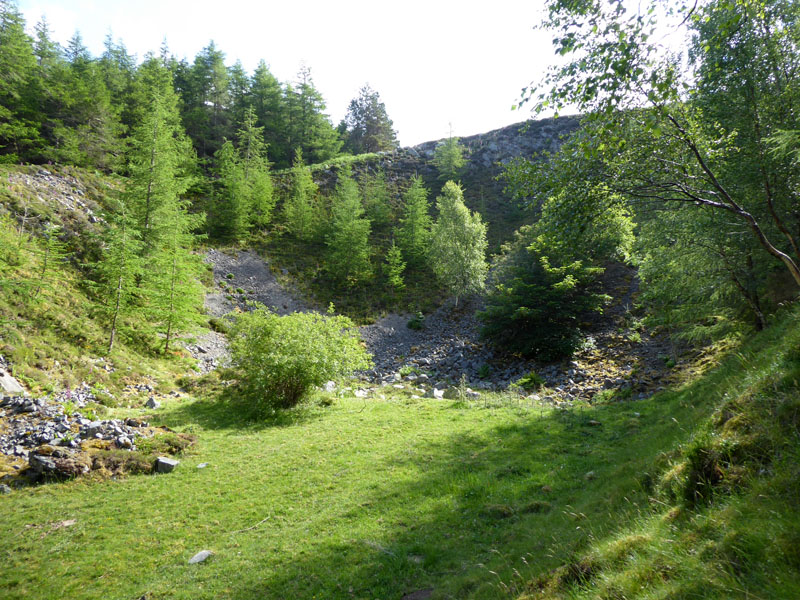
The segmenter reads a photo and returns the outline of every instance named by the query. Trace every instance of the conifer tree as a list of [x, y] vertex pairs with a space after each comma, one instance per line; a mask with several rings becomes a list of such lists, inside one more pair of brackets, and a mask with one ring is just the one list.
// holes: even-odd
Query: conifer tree
[[228, 241], [241, 241], [246, 234], [249, 220], [249, 213], [242, 170], [237, 160], [236, 151], [232, 142], [226, 141], [215, 154], [215, 170], [218, 178], [213, 197], [212, 215], [213, 217], [212, 232], [216, 238]]
[[401, 226], [398, 232], [398, 241], [404, 257], [410, 266], [419, 267], [425, 264], [430, 244], [430, 232], [432, 224], [432, 220], [429, 214], [429, 209], [427, 197], [428, 192], [420, 176], [414, 176], [408, 189], [403, 195], [403, 215], [400, 220]]
[[166, 224], [164, 214], [169, 213], [187, 186], [186, 178], [182, 176], [182, 165], [186, 160], [189, 149], [170, 113], [170, 101], [156, 91], [152, 97], [151, 107], [140, 125], [133, 133], [129, 161], [129, 177], [125, 192], [125, 201], [134, 220], [136, 229], [140, 232], [145, 254], [155, 251], [160, 246]]
[[311, 164], [330, 159], [338, 154], [342, 145], [339, 135], [325, 114], [326, 106], [323, 96], [315, 87], [308, 68], [303, 66], [298, 75], [298, 79], [295, 86], [287, 86], [285, 90], [286, 118], [286, 139], [290, 148], [300, 148]]
[[460, 142], [458, 137], [453, 137], [451, 128], [449, 137], [445, 140], [437, 145], [434, 151], [434, 155], [433, 162], [439, 171], [441, 180], [457, 180], [466, 162], [464, 155], [464, 149]]
[[387, 184], [385, 172], [381, 169], [374, 173], [365, 173], [362, 178], [362, 182], [361, 186], [366, 214], [375, 229], [382, 230], [390, 224], [393, 218], [392, 201], [392, 195]]
[[377, 152], [394, 150], [398, 145], [392, 121], [388, 116], [384, 103], [380, 101], [380, 95], [367, 84], [359, 92], [359, 96], [351, 101], [343, 123], [346, 134], [346, 149], [355, 154]]
[[263, 59], [258, 65], [252, 76], [250, 84], [250, 103], [256, 114], [256, 125], [264, 128], [264, 135], [270, 161], [281, 168], [290, 167], [294, 149], [286, 144], [285, 128], [286, 120], [286, 107], [281, 84], [269, 70]]
[[108, 352], [112, 352], [117, 335], [125, 317], [135, 305], [137, 282], [141, 279], [143, 265], [140, 255], [142, 248], [140, 237], [123, 198], [117, 211], [106, 214], [105, 219], [109, 225], [104, 237], [104, 246], [100, 262], [95, 265], [97, 280], [96, 287], [100, 310], [108, 322], [109, 334]]
[[48, 278], [51, 274], [54, 264], [64, 261], [69, 255], [66, 245], [60, 238], [62, 231], [60, 226], [52, 225], [47, 227], [45, 231], [37, 252], [40, 258], [36, 287], [33, 293], [33, 297], [36, 298], [43, 288], [48, 286]]
[[198, 279], [203, 267], [199, 257], [190, 252], [196, 236], [191, 233], [201, 225], [202, 217], [188, 213], [188, 202], [180, 201], [172, 205], [170, 210], [164, 213], [164, 236], [161, 247], [155, 256], [149, 271], [152, 275], [147, 280], [151, 292], [148, 298], [148, 313], [165, 340], [164, 353], [169, 352], [170, 343], [177, 332], [185, 331], [192, 325], [198, 323], [202, 316], [199, 310], [203, 303], [204, 291]]
[[443, 188], [442, 194], [437, 198], [438, 218], [433, 227], [429, 257], [431, 268], [441, 283], [455, 296], [456, 306], [460, 296], [482, 290], [488, 267], [484, 256], [487, 248], [486, 227], [478, 213], [473, 213], [464, 205], [462, 188], [454, 182], [448, 181]]
[[345, 168], [339, 174], [336, 191], [332, 200], [330, 231], [325, 241], [328, 247], [327, 260], [327, 269], [335, 279], [349, 286], [355, 285], [369, 278], [372, 272], [369, 243], [370, 221], [363, 217], [364, 211], [357, 183], [352, 178], [349, 168]]
[[33, 94], [33, 87], [36, 64], [33, 48], [33, 41], [25, 32], [25, 21], [11, 0], [0, 0], [0, 160], [7, 162], [15, 162], [25, 158], [26, 153], [40, 144], [38, 131], [40, 116], [35, 109]]
[[386, 265], [385, 265], [387, 280], [392, 289], [396, 291], [400, 291], [405, 287], [405, 283], [403, 279], [403, 275], [406, 265], [402, 258], [402, 254], [400, 249], [393, 240], [386, 256]]
[[316, 219], [314, 210], [318, 188], [314, 182], [310, 171], [303, 161], [302, 151], [298, 149], [296, 155], [293, 168], [290, 194], [285, 203], [284, 211], [287, 228], [297, 238], [304, 241], [311, 241], [317, 233], [315, 226]]
[[249, 215], [248, 226], [265, 226], [270, 222], [275, 202], [267, 157], [267, 149], [264, 139], [264, 127], [256, 127], [256, 117], [254, 109], [249, 108], [245, 111], [242, 124], [237, 133], [237, 137], [240, 166], [243, 172], [243, 183], [247, 197], [246, 203]]

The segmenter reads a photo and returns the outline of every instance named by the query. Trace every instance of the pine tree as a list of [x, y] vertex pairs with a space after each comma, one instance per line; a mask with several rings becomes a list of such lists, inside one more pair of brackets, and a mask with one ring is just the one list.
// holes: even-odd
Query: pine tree
[[457, 180], [466, 162], [464, 155], [464, 148], [460, 143], [458, 137], [452, 137], [452, 127], [449, 137], [445, 140], [437, 145], [434, 151], [434, 155], [433, 162], [439, 171], [441, 180]]
[[386, 261], [385, 270], [388, 283], [395, 292], [402, 290], [405, 286], [403, 275], [406, 265], [402, 258], [402, 254], [400, 249], [393, 240], [386, 256]]
[[305, 67], [300, 70], [296, 86], [287, 86], [285, 90], [286, 118], [286, 140], [290, 148], [300, 148], [310, 164], [321, 162], [336, 156], [340, 151], [342, 144], [338, 134], [325, 113], [326, 106], [323, 95], [315, 88], [309, 68]]
[[403, 216], [400, 220], [401, 226], [398, 232], [398, 239], [399, 245], [408, 264], [418, 268], [426, 263], [430, 242], [432, 220], [429, 214], [429, 209], [427, 197], [428, 192], [420, 176], [414, 176], [408, 189], [403, 196], [404, 205]]
[[282, 88], [279, 82], [269, 70], [263, 59], [258, 65], [252, 76], [250, 85], [251, 93], [251, 105], [256, 115], [256, 125], [264, 128], [264, 135], [267, 145], [269, 160], [281, 169], [291, 165], [294, 149], [286, 144], [285, 124], [286, 120], [286, 108]]
[[160, 246], [164, 234], [165, 220], [162, 216], [169, 212], [189, 183], [182, 176], [182, 166], [187, 160], [189, 149], [177, 126], [174, 112], [171, 108], [169, 99], [156, 92], [152, 97], [151, 108], [132, 135], [129, 162], [129, 177], [125, 192], [125, 201], [135, 221], [135, 227], [140, 233], [146, 255]]
[[52, 225], [47, 227], [42, 238], [36, 253], [39, 257], [40, 264], [36, 281], [36, 287], [32, 295], [35, 299], [39, 294], [43, 287], [49, 287], [48, 278], [51, 276], [54, 265], [65, 260], [69, 255], [66, 245], [61, 239], [62, 231], [60, 226]]
[[213, 196], [212, 214], [213, 220], [211, 230], [214, 236], [225, 241], [241, 241], [246, 235], [250, 216], [247, 201], [243, 171], [240, 166], [233, 143], [227, 140], [215, 154], [215, 171], [218, 177]]
[[338, 178], [337, 187], [332, 200], [330, 232], [325, 240], [328, 247], [327, 258], [327, 268], [331, 276], [349, 286], [355, 285], [369, 278], [372, 274], [369, 243], [370, 220], [363, 218], [364, 211], [357, 183], [352, 179], [350, 171], [347, 167], [341, 171]]
[[486, 227], [478, 213], [471, 213], [463, 201], [463, 189], [457, 184], [449, 180], [444, 186], [442, 195], [437, 198], [438, 218], [433, 227], [429, 257], [430, 267], [440, 281], [455, 297], [457, 306], [459, 296], [482, 290], [488, 267], [484, 256], [487, 248]]
[[270, 222], [275, 202], [273, 195], [273, 187], [269, 171], [269, 164], [267, 158], [267, 149], [264, 139], [264, 127], [256, 127], [256, 117], [254, 109], [248, 108], [245, 112], [241, 126], [237, 133], [237, 138], [240, 166], [243, 171], [243, 183], [247, 197], [246, 201], [249, 217], [247, 226], [265, 226]]
[[213, 41], [196, 56], [193, 64], [186, 69], [185, 75], [182, 79], [181, 95], [185, 107], [184, 122], [187, 132], [201, 158], [211, 157], [220, 149], [225, 139], [231, 139], [231, 124], [229, 111], [231, 99], [229, 88], [229, 73], [224, 63], [224, 53], [218, 50]]
[[25, 21], [11, 0], [0, 0], [0, 162], [15, 162], [26, 158], [30, 151], [39, 146], [40, 140], [38, 132], [41, 115], [36, 109], [34, 90], [34, 81], [36, 66], [36, 60], [33, 49], [33, 41], [25, 32]]
[[311, 241], [316, 235], [316, 227], [315, 206], [318, 188], [314, 182], [310, 171], [303, 161], [302, 151], [298, 149], [296, 155], [292, 172], [292, 178], [290, 194], [284, 206], [284, 213], [288, 231], [297, 238], [304, 241]]
[[362, 178], [361, 186], [366, 214], [370, 220], [375, 229], [381, 230], [388, 226], [393, 219], [392, 200], [392, 195], [387, 184], [385, 172], [381, 169], [374, 173], [365, 173]]
[[344, 121], [344, 128], [346, 132], [346, 149], [355, 154], [377, 152], [394, 150], [398, 145], [392, 121], [388, 116], [384, 103], [380, 101], [380, 95], [367, 84], [359, 90], [359, 96], [350, 102]]

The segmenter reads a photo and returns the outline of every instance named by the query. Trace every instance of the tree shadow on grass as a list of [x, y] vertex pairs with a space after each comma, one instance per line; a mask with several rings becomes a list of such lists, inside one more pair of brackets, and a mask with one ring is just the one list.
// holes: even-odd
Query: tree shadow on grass
[[[647, 491], [640, 482], [658, 453], [689, 435], [671, 423], [665, 403], [607, 405], [584, 413], [555, 411], [475, 433], [467, 432], [422, 442], [415, 448], [393, 454], [374, 464], [374, 469], [386, 473], [366, 497], [352, 498], [336, 507], [335, 514], [317, 525], [326, 530], [352, 521], [353, 527], [337, 537], [323, 536], [316, 542], [314, 530], [302, 530], [311, 538], [310, 549], [279, 561], [254, 558], [255, 568], [241, 573], [230, 597], [245, 600], [260, 598], [399, 598], [416, 591], [435, 589], [434, 598], [506, 598], [507, 588], [526, 586], [531, 579], [569, 560], [595, 540], [628, 523], [647, 503]], [[640, 428], [633, 411], [652, 411], [655, 430]], [[404, 479], [396, 473], [413, 473]]]
[[315, 405], [308, 403], [302, 403], [291, 409], [272, 412], [259, 411], [246, 401], [238, 396], [234, 388], [230, 387], [204, 395], [197, 399], [174, 406], [158, 415], [158, 424], [179, 430], [196, 426], [211, 430], [235, 430], [256, 432], [264, 429], [293, 426], [307, 422], [321, 416]]

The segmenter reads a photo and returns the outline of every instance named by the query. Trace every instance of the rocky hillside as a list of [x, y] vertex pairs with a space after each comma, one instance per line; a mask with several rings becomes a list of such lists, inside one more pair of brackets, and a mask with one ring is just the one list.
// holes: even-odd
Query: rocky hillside
[[[542, 152], [555, 152], [560, 146], [561, 140], [579, 127], [578, 117], [567, 117], [531, 120], [481, 134], [460, 138], [461, 145], [465, 147], [467, 160], [461, 179], [465, 189], [465, 200], [469, 207], [480, 212], [489, 226], [488, 235], [491, 250], [495, 251], [525, 220], [525, 216], [504, 190], [504, 182], [497, 180], [505, 164], [518, 157], [529, 157]], [[388, 181], [403, 187], [410, 177], [417, 174], [422, 177], [434, 198], [441, 186], [436, 168], [432, 162], [436, 146], [445, 140], [434, 140], [411, 147], [401, 148], [393, 152], [368, 155], [352, 164], [353, 173], [357, 179], [366, 172], [384, 171]], [[335, 185], [339, 168], [337, 164], [319, 165], [314, 170], [315, 181], [325, 191], [331, 191]], [[277, 178], [279, 186], [284, 179], [280, 174]]]

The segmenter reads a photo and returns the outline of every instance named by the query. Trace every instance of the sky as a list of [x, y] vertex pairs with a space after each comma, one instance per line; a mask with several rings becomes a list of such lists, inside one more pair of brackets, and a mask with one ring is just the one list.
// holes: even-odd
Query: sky
[[541, 0], [404, 0], [398, 3], [375, 0], [115, 0], [17, 0], [30, 32], [44, 14], [55, 39], [63, 44], [78, 30], [93, 56], [102, 54], [103, 42], [109, 33], [140, 59], [149, 51], [157, 53], [165, 38], [172, 55], [191, 61], [212, 39], [230, 66], [239, 59], [249, 74], [263, 58], [279, 81], [293, 81], [302, 64], [310, 68], [315, 85], [327, 102], [327, 112], [335, 126], [344, 117], [349, 103], [366, 82], [380, 94], [403, 147], [445, 137], [451, 132], [462, 137], [491, 130], [530, 118], [529, 109], [511, 111], [524, 87], [540, 79], [554, 58], [549, 36], [533, 28], [541, 19]]

